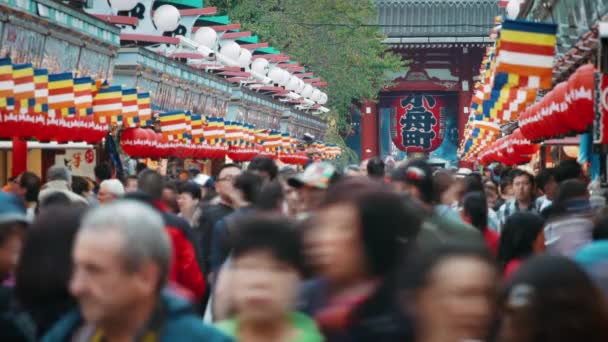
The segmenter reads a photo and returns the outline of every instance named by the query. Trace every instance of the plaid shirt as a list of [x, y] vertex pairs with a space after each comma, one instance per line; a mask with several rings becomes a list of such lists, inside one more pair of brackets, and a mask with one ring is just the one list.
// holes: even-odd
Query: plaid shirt
[[521, 211], [538, 213], [537, 207], [535, 201], [531, 201], [530, 205], [525, 209], [521, 209], [517, 204], [515, 199], [511, 199], [503, 204], [499, 209], [497, 213], [500, 229], [499, 227], [499, 232], [501, 231], [508, 217], [517, 212]]

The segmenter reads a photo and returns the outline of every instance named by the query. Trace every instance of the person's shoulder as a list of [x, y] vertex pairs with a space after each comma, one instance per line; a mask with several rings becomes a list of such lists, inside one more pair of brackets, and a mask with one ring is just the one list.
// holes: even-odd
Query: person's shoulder
[[234, 340], [223, 332], [215, 327], [205, 324], [200, 317], [193, 314], [184, 315], [170, 320], [166, 323], [163, 341], [195, 341], [218, 342], [229, 342]]
[[235, 337], [237, 329], [238, 324], [236, 319], [229, 319], [219, 322], [215, 323], [214, 326], [217, 329], [221, 332], [229, 336], [234, 337]]
[[305, 314], [297, 312], [293, 312], [291, 315], [292, 321], [293, 326], [297, 329], [300, 334], [300, 338], [296, 341], [301, 342], [321, 342], [324, 340], [314, 320], [309, 316]]
[[42, 339], [41, 342], [59, 342], [68, 340], [70, 335], [76, 330], [81, 321], [81, 316], [77, 310], [73, 310], [67, 314], [56, 323], [47, 333]]

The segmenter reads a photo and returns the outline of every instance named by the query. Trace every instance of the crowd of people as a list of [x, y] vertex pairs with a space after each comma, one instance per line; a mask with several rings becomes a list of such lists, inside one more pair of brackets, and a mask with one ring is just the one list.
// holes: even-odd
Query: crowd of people
[[280, 169], [272, 159], [257, 157], [246, 165], [224, 164], [214, 176], [184, 169], [171, 178], [138, 164], [137, 173], [123, 180], [115, 179], [110, 165], [102, 164], [95, 169], [95, 179], [73, 176], [65, 166], [53, 166], [46, 172], [44, 185], [36, 174], [27, 171], [9, 181], [0, 193], [0, 341], [189, 341], [298, 342], [397, 341], [440, 342], [482, 341], [515, 342], [608, 341], [608, 212], [602, 192], [591, 184], [576, 161], [566, 161], [534, 175], [524, 170], [498, 165], [483, 171], [435, 169], [422, 159], [408, 160], [390, 169], [378, 157], [340, 170], [328, 162], [313, 162], [300, 172], [289, 167]]

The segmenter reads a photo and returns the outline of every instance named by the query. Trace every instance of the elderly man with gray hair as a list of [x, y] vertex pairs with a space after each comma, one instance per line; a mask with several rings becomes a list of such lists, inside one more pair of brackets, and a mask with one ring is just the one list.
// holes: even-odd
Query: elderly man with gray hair
[[171, 259], [171, 244], [165, 230], [162, 216], [151, 207], [143, 203], [127, 200], [119, 200], [89, 212], [84, 218], [74, 244], [73, 257], [74, 268], [69, 288], [71, 293], [78, 301], [80, 310], [69, 314], [56, 325], [43, 340], [47, 342], [64, 341], [201, 341], [222, 342], [230, 340], [212, 327], [204, 325], [201, 319], [196, 317], [189, 303], [166, 288]]
[[41, 188], [38, 198], [39, 203], [43, 203], [48, 196], [59, 192], [64, 194], [69, 198], [71, 203], [88, 206], [88, 201], [83, 197], [71, 191], [71, 183], [72, 175], [68, 168], [64, 166], [57, 165], [51, 167], [47, 172], [47, 182]]

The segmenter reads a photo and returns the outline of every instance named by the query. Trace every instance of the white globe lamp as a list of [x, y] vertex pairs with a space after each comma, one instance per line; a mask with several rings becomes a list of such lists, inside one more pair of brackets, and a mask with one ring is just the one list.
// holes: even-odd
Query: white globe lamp
[[251, 67], [252, 71], [256, 72], [258, 74], [265, 76], [267, 75], [269, 70], [268, 69], [269, 61], [264, 58], [257, 58], [252, 62]]
[[111, 8], [117, 11], [129, 11], [133, 9], [138, 4], [138, 0], [109, 0]]
[[318, 103], [321, 98], [321, 91], [318, 89], [314, 89], [312, 94], [311, 96], [311, 100]]
[[211, 28], [207, 27], [201, 27], [194, 33], [193, 40], [200, 45], [201, 45], [213, 50], [216, 46], [217, 42], [217, 32]]
[[301, 94], [304, 97], [310, 99], [314, 90], [314, 89], [310, 84], [306, 84], [306, 85], [303, 90]]
[[510, 19], [516, 19], [518, 16], [520, 12], [522, 1], [520, 0], [510, 0], [506, 7], [507, 17]]
[[228, 41], [224, 43], [223, 43], [220, 48], [220, 53], [229, 59], [237, 63], [240, 55], [240, 48], [239, 44], [233, 41]]
[[299, 78], [295, 76], [291, 76], [286, 86], [286, 89], [290, 91], [295, 91], [299, 88], [300, 84], [300, 80]]
[[283, 70], [277, 67], [272, 67], [269, 72], [268, 75], [268, 77], [274, 82], [272, 83], [280, 84], [282, 80], [283, 76], [282, 70], [283, 72]]
[[286, 86], [288, 83], [291, 76], [291, 74], [287, 71], [283, 69], [281, 69], [281, 78], [280, 82], [277, 82], [282, 86]]
[[162, 5], [155, 10], [153, 17], [153, 21], [157, 28], [161, 32], [171, 32], [177, 29], [181, 20], [181, 16], [178, 9], [174, 6], [170, 5]]
[[323, 105], [326, 104], [328, 99], [327, 94], [326, 95], [323, 91], [321, 94], [321, 97], [319, 101], [319, 104]]
[[249, 50], [241, 48], [240, 53], [238, 60], [238, 63], [241, 68], [248, 68], [251, 63], [252, 58], [252, 54]]

